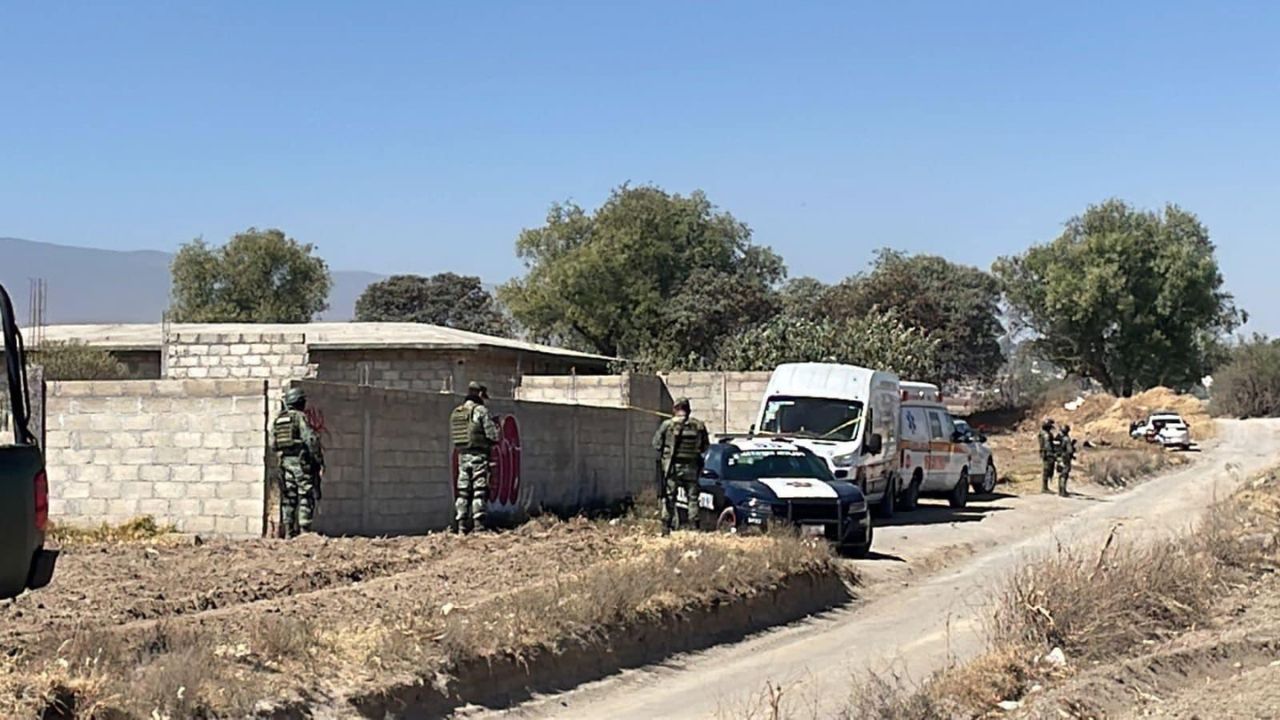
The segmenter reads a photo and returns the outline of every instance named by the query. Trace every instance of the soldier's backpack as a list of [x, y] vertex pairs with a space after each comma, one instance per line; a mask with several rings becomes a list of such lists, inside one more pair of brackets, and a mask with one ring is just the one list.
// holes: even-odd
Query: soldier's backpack
[[281, 413], [274, 421], [272, 427], [272, 435], [275, 449], [279, 452], [294, 453], [301, 449], [303, 444], [297, 413], [287, 411]]
[[691, 465], [697, 464], [701, 457], [699, 440], [701, 425], [698, 421], [689, 419], [683, 422], [675, 421], [671, 428], [672, 463]]
[[454, 447], [461, 449], [476, 448], [482, 448], [488, 444], [487, 438], [484, 434], [484, 430], [478, 423], [474, 422], [474, 413], [476, 406], [473, 402], [467, 401], [455, 408], [450, 415], [450, 436]]

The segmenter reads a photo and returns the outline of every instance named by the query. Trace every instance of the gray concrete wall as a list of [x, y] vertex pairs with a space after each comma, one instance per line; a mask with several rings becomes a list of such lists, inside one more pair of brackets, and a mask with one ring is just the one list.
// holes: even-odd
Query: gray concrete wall
[[[446, 528], [452, 513], [452, 449], [448, 437], [448, 413], [463, 399], [454, 395], [302, 381], [310, 406], [323, 423], [327, 466], [316, 529], [329, 534], [389, 534], [418, 533]], [[512, 416], [519, 431], [519, 491], [509, 502], [491, 502], [490, 513], [514, 517], [541, 511], [567, 512], [613, 504], [648, 489], [654, 481], [653, 455], [648, 446], [658, 419], [649, 413], [634, 410], [494, 399], [489, 406], [496, 416]]]
[[124, 381], [50, 382], [46, 391], [46, 459], [49, 479], [51, 520], [72, 524], [122, 523], [146, 514], [183, 531], [246, 537], [262, 535], [264, 518], [267, 392], [265, 380], [169, 381]]
[[659, 377], [639, 375], [525, 377], [517, 395], [519, 399], [544, 402], [614, 407], [629, 407], [668, 412], [673, 399], [683, 397], [690, 399], [694, 415], [706, 422], [711, 432], [745, 432], [754, 423], [770, 376], [770, 372], [682, 372], [665, 374]]

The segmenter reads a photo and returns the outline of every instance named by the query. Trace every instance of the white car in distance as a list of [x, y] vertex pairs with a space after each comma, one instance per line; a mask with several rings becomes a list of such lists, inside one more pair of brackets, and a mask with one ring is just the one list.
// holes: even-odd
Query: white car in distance
[[1189, 450], [1193, 444], [1190, 435], [1189, 426], [1178, 413], [1170, 411], [1158, 411], [1150, 414], [1146, 420], [1134, 423], [1131, 428], [1130, 435], [1135, 438], [1144, 438], [1149, 442], [1156, 442], [1167, 448], [1171, 447]]

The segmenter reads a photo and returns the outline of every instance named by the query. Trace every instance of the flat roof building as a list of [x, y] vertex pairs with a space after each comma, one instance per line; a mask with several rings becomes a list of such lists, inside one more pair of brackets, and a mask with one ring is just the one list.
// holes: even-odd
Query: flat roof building
[[485, 383], [494, 397], [510, 397], [525, 374], [601, 374], [609, 371], [611, 357], [427, 324], [382, 322], [321, 322], [304, 324], [254, 324], [250, 323], [49, 325], [40, 329], [41, 342], [76, 342], [108, 350], [128, 366], [132, 377], [139, 379], [202, 379], [259, 378], [280, 381], [306, 377], [327, 381], [436, 392], [461, 391], [470, 380]]

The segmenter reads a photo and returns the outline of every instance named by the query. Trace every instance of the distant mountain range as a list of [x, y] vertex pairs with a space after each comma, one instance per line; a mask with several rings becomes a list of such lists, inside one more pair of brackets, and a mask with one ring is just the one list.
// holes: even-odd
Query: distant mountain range
[[[0, 237], [0, 280], [12, 296], [19, 323], [26, 324], [28, 317], [29, 278], [43, 278], [46, 282], [46, 324], [158, 322], [169, 303], [171, 253], [152, 251], [117, 251], [67, 246]], [[358, 271], [333, 271], [334, 286], [329, 299], [330, 309], [321, 318], [325, 320], [342, 321], [353, 318], [355, 301], [368, 285], [383, 278], [380, 274]]]

